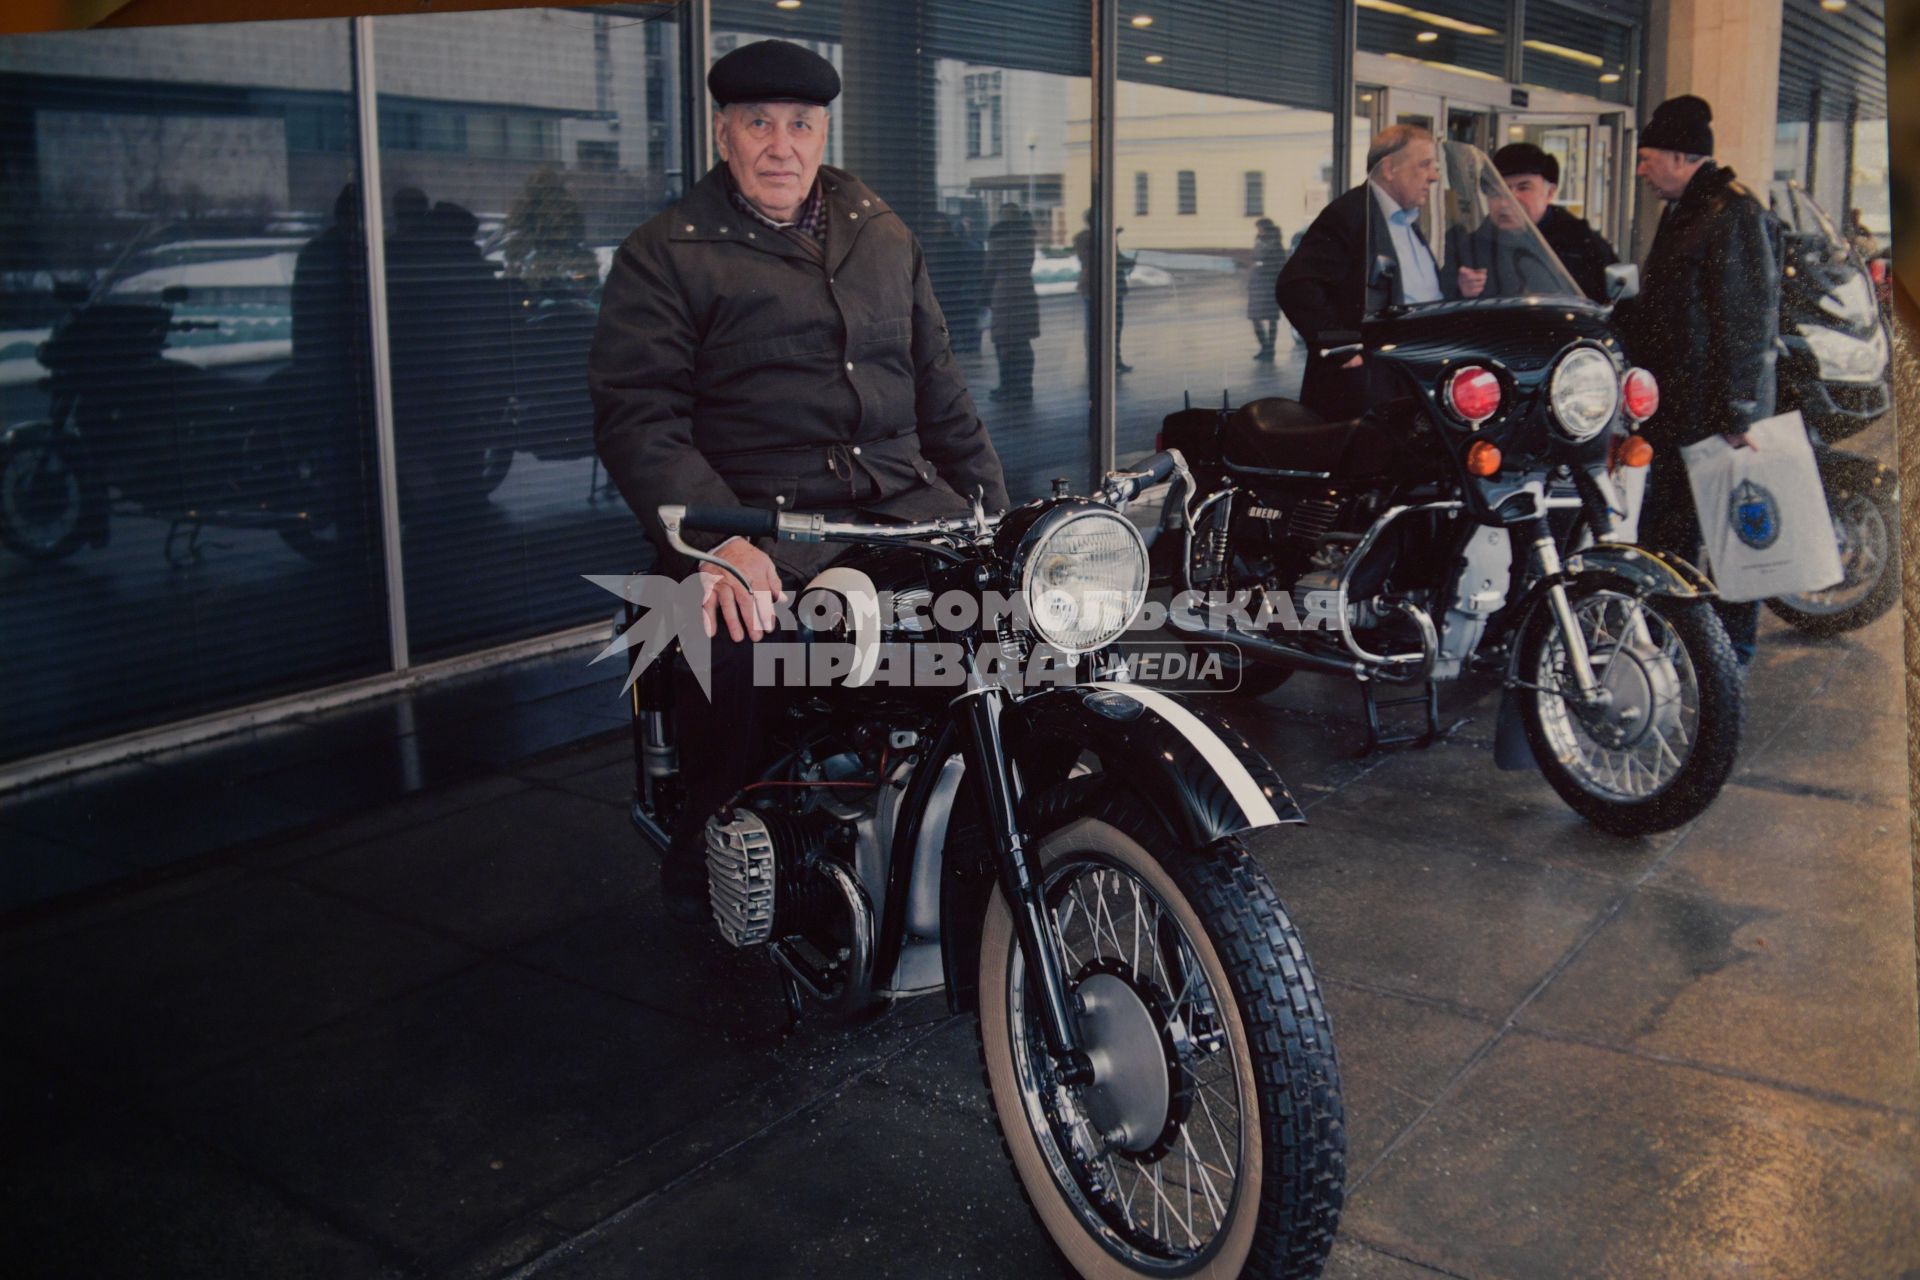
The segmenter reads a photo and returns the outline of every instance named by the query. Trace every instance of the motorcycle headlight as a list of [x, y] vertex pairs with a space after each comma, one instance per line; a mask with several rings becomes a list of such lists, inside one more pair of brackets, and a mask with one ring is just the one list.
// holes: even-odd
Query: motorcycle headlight
[[1818, 362], [1822, 381], [1877, 383], [1886, 373], [1888, 353], [1884, 330], [1876, 325], [1871, 337], [1861, 339], [1827, 327], [1802, 324], [1801, 333]]
[[1148, 581], [1148, 556], [1142, 537], [1131, 521], [1111, 510], [1091, 505], [1057, 508], [1038, 520], [1022, 541], [1013, 567], [1034, 632], [1047, 644], [1069, 656], [1079, 656], [1110, 644], [1129, 628], [1143, 607]]
[[1612, 421], [1618, 405], [1619, 391], [1618, 376], [1610, 359], [1593, 347], [1577, 347], [1561, 359], [1551, 378], [1549, 400], [1552, 414], [1564, 435], [1575, 443], [1582, 443], [1594, 437]]

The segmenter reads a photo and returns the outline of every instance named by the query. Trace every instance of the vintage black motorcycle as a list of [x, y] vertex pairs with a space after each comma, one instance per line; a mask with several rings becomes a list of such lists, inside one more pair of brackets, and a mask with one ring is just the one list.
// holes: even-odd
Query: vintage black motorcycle
[[1897, 473], [1870, 456], [1833, 446], [1884, 417], [1891, 410], [1890, 343], [1871, 272], [1828, 215], [1795, 183], [1778, 183], [1771, 193], [1771, 209], [1783, 228], [1781, 354], [1778, 369], [1780, 411], [1800, 410], [1810, 431], [1839, 546], [1843, 578], [1831, 588], [1768, 599], [1767, 608], [1798, 629], [1818, 636], [1857, 630], [1884, 615], [1899, 598], [1901, 580]]
[[[795, 1016], [814, 1003], [856, 1013], [905, 995], [944, 991], [954, 1011], [975, 1010], [988, 1089], [1018, 1180], [1050, 1238], [1083, 1276], [1316, 1276], [1332, 1241], [1343, 1196], [1345, 1130], [1335, 1049], [1312, 968], [1272, 885], [1240, 841], [1246, 832], [1303, 818], [1282, 782], [1241, 736], [1170, 694], [1124, 681], [1109, 651], [1140, 610], [1147, 587], [1147, 549], [1122, 510], [1138, 490], [1181, 465], [1163, 453], [1138, 472], [1112, 475], [1096, 498], [1053, 496], [1008, 512], [905, 525], [838, 523], [803, 514], [664, 506], [659, 511], [672, 544], [694, 558], [682, 529], [856, 544], [798, 595], [798, 645], [839, 673], [830, 685], [791, 689], [770, 765], [704, 827], [713, 924], [729, 944], [770, 954]], [[662, 848], [680, 807], [670, 671], [654, 662], [635, 682], [636, 826]], [[896, 682], [885, 675], [895, 660], [915, 664], [939, 647], [963, 682]], [[1017, 605], [1010, 619], [945, 613], [938, 601], [1001, 591]], [[1038, 658], [1053, 664], [1047, 687], [1010, 686], [990, 673], [1009, 659], [1031, 673]]]
[[[1241, 689], [1259, 695], [1300, 669], [1340, 675], [1362, 684], [1372, 749], [1386, 742], [1430, 742], [1440, 731], [1436, 683], [1483, 673], [1505, 686], [1498, 754], [1505, 764], [1530, 752], [1558, 793], [1581, 815], [1606, 830], [1631, 835], [1673, 828], [1702, 813], [1728, 779], [1743, 717], [1736, 663], [1703, 574], [1677, 558], [1606, 540], [1563, 556], [1560, 539], [1579, 513], [1604, 537], [1621, 502], [1611, 476], [1615, 424], [1647, 419], [1658, 404], [1654, 378], [1626, 363], [1604, 307], [1587, 302], [1479, 150], [1461, 143], [1442, 144], [1448, 245], [1476, 245], [1481, 263], [1500, 263], [1481, 296], [1394, 306], [1392, 247], [1375, 245], [1367, 318], [1360, 333], [1335, 336], [1336, 356], [1365, 354], [1371, 410], [1352, 422], [1325, 422], [1292, 400], [1263, 399], [1234, 410], [1187, 410], [1166, 418], [1163, 442], [1190, 459], [1196, 487], [1170, 493], [1159, 534], [1182, 592], [1238, 600], [1240, 611], [1174, 609], [1174, 625], [1236, 643], [1246, 659]], [[1382, 707], [1422, 706], [1425, 724], [1416, 735], [1383, 732]], [[1636, 285], [1630, 267], [1612, 269], [1617, 293]], [[1381, 686], [1411, 686], [1420, 692], [1382, 699]]]
[[45, 561], [64, 559], [86, 545], [106, 546], [115, 509], [169, 520], [168, 561], [180, 564], [196, 556], [203, 527], [269, 529], [310, 559], [330, 563], [340, 550], [342, 530], [363, 517], [341, 480], [353, 460], [339, 458], [333, 423], [318, 415], [314, 396], [293, 394], [287, 373], [252, 380], [200, 366], [165, 354], [172, 333], [218, 327], [218, 321], [176, 317], [189, 291], [174, 285], [157, 295], [117, 298], [100, 286], [62, 290], [70, 308], [38, 349], [50, 402], [47, 418], [10, 425], [0, 439], [0, 542], [24, 558]]

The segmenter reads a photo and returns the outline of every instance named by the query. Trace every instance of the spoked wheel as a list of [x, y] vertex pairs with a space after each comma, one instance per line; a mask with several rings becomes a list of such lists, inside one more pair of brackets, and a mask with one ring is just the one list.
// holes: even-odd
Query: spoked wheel
[[1581, 706], [1566, 647], [1552, 611], [1542, 604], [1521, 636], [1520, 678], [1539, 687], [1522, 701], [1529, 744], [1549, 782], [1571, 807], [1599, 827], [1619, 835], [1647, 834], [1681, 825], [1702, 813], [1727, 781], [1737, 752], [1742, 713], [1737, 661], [1718, 617], [1706, 600], [1635, 596], [1624, 584], [1589, 580], [1568, 588], [1574, 615], [1585, 637], [1595, 677], [1606, 697], [1600, 706]]
[[1898, 497], [1892, 484], [1879, 484], [1862, 491], [1832, 495], [1829, 503], [1843, 570], [1842, 581], [1829, 588], [1768, 599], [1768, 609], [1797, 629], [1816, 636], [1830, 636], [1857, 629], [1879, 619], [1898, 599], [1900, 588]]
[[49, 433], [35, 432], [8, 446], [0, 456], [0, 541], [23, 557], [45, 561], [58, 560], [71, 554], [85, 542], [90, 502], [96, 499], [88, 492], [88, 480], [70, 440]]
[[1045, 898], [1061, 944], [1082, 1038], [1097, 1073], [1089, 1086], [1062, 1084], [1047, 1051], [1034, 993], [1004, 899], [996, 894], [984, 928], [980, 969], [980, 1036], [986, 1079], [1009, 1156], [1034, 1213], [1057, 1248], [1082, 1276], [1317, 1276], [1333, 1239], [1344, 1192], [1345, 1141], [1339, 1076], [1330, 1029], [1310, 965], [1271, 884], [1235, 840], [1187, 854], [1144, 808], [1093, 779], [1070, 784], [1041, 802], [1046, 834], [1037, 844]]

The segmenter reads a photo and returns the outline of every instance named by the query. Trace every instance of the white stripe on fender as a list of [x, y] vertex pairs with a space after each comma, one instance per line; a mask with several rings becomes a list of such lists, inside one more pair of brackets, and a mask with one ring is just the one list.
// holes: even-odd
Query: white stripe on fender
[[1161, 692], [1136, 685], [1111, 682], [1094, 682], [1082, 687], [1121, 694], [1135, 700], [1179, 731], [1213, 768], [1226, 784], [1230, 794], [1241, 809], [1250, 828], [1278, 824], [1280, 819], [1269, 798], [1244, 765], [1208, 726], [1177, 701]]

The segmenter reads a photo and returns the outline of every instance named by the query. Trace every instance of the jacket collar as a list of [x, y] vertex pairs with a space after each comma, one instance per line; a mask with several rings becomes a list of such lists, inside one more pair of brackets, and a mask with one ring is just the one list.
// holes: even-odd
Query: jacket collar
[[[677, 203], [669, 231], [669, 240], [692, 242], [734, 242], [782, 257], [803, 258], [806, 254], [786, 236], [745, 216], [732, 205], [724, 163], [716, 165]], [[822, 164], [817, 179], [822, 192], [825, 264], [829, 273], [836, 271], [849, 255], [863, 230], [875, 219], [895, 212], [858, 178], [843, 170]]]
[[1712, 200], [1735, 181], [1735, 175], [1732, 169], [1718, 165], [1714, 160], [1708, 158], [1696, 172], [1678, 201], [1673, 203], [1679, 208], [1691, 211]]

